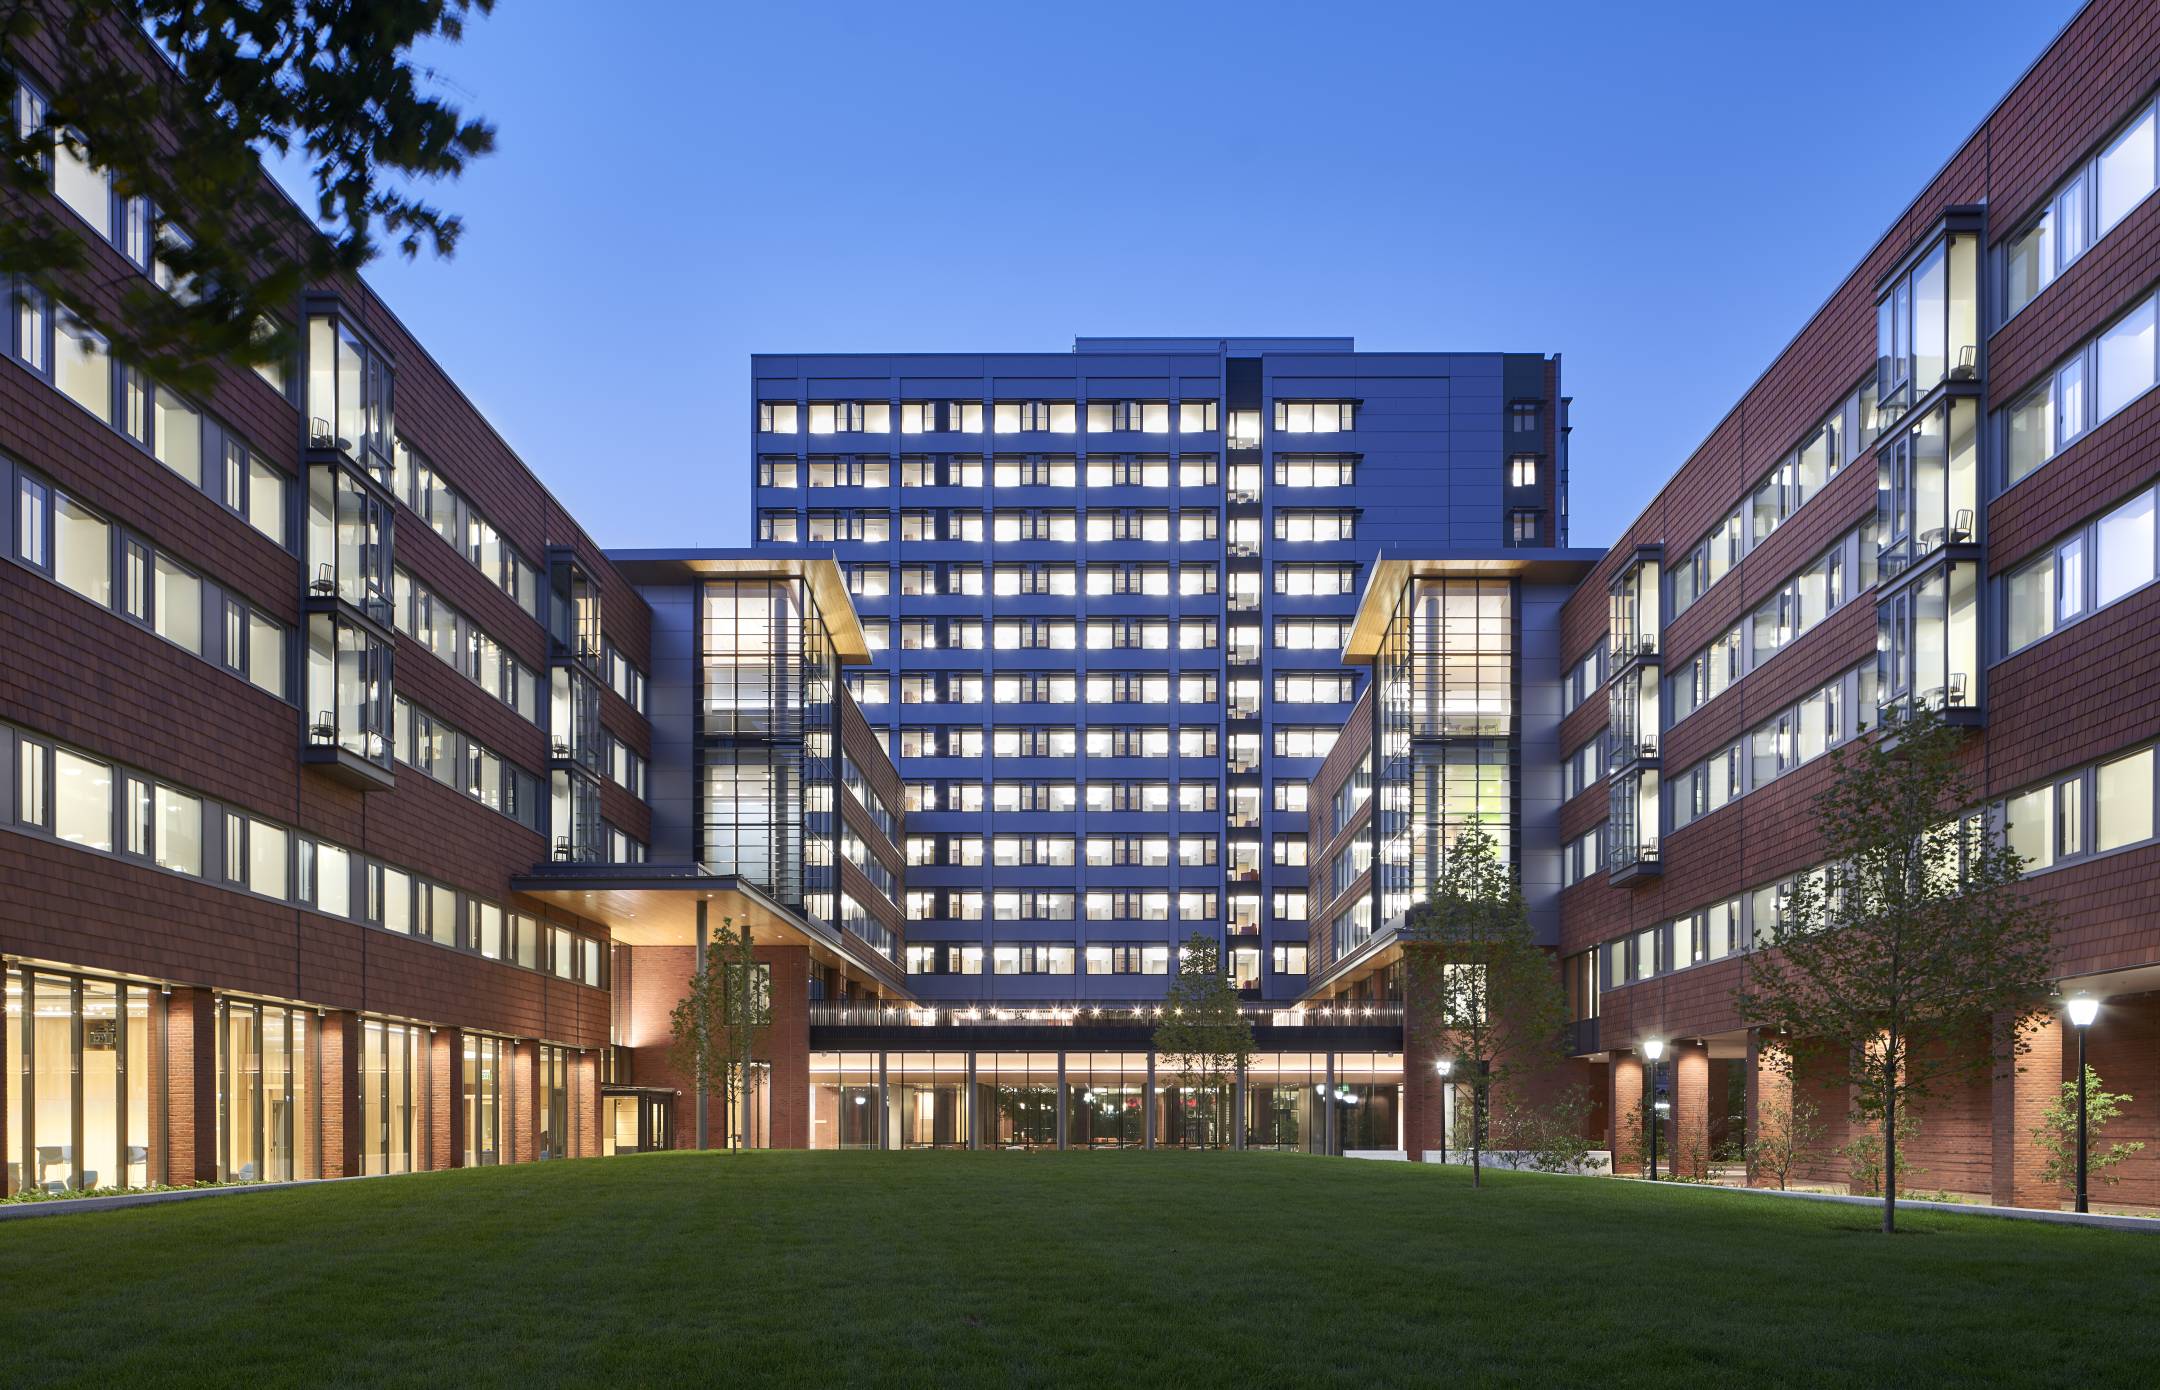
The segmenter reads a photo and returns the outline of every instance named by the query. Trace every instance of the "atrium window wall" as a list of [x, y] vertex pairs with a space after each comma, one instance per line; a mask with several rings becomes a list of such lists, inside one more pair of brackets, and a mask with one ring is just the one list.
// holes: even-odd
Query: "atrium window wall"
[[1074, 1149], [1142, 1148], [1146, 1141], [1147, 1054], [1143, 1053], [1072, 1053], [1066, 1055], [1067, 1145]]
[[739, 875], [793, 908], [833, 902], [832, 812], [835, 780], [835, 652], [821, 614], [801, 581], [789, 579], [707, 581], [700, 595], [699, 647], [701, 674], [699, 735], [700, 857], [715, 873]]
[[507, 1068], [512, 1046], [501, 1038], [468, 1034], [463, 1039], [461, 1098], [465, 1123], [464, 1166], [487, 1166], [508, 1161], [504, 1147], [509, 1131]]
[[1409, 908], [1424, 897], [1449, 844], [1466, 826], [1477, 825], [1498, 841], [1502, 855], [1512, 863], [1515, 769], [1514, 587], [1510, 580], [1429, 577], [1406, 585], [1382, 641], [1375, 668], [1379, 727], [1377, 830], [1382, 927], [1398, 926]]
[[7, 1192], [85, 1190], [145, 1185], [162, 1177], [159, 1130], [152, 1117], [162, 1112], [161, 1078], [152, 1051], [152, 1011], [163, 1009], [154, 987], [10, 966], [5, 977]]
[[425, 1028], [366, 1018], [363, 1022], [359, 1083], [361, 1107], [360, 1170], [363, 1174], [408, 1173], [430, 1167], [426, 1152], [432, 1090], [430, 1082], [432, 1056]]

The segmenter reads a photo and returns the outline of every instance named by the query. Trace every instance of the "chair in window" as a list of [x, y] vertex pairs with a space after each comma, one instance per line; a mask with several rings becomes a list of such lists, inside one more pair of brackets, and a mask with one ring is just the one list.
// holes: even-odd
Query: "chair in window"
[[1966, 703], [1968, 676], [1963, 672], [1950, 674], [1947, 693], [1947, 706], [1954, 708], [1964, 707]]
[[1950, 543], [1955, 544], [1969, 543], [1974, 537], [1974, 513], [1972, 509], [1960, 509], [1955, 513], [1950, 531]]
[[[64, 1191], [69, 1185], [70, 1173], [66, 1171], [72, 1168], [73, 1152], [71, 1145], [38, 1145], [35, 1149], [35, 1166], [39, 1185], [49, 1192]], [[63, 1177], [56, 1181], [47, 1179], [48, 1171], [55, 1167], [63, 1168]]]
[[1959, 382], [1969, 382], [1977, 379], [1977, 345], [1968, 344], [1960, 347], [1957, 363], [1952, 368], [1949, 374], [1949, 380]]
[[319, 712], [315, 720], [310, 724], [309, 735], [312, 743], [323, 746], [331, 745], [335, 740], [336, 732], [332, 711], [325, 710]]
[[324, 561], [318, 568], [317, 574], [311, 583], [310, 589], [313, 595], [323, 597], [333, 596], [337, 592], [332, 564]]

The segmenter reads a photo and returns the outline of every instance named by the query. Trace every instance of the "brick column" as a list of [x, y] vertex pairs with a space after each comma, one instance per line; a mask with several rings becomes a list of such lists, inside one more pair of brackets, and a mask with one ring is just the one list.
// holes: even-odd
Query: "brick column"
[[[809, 1148], [808, 1011], [809, 952], [804, 946], [755, 946], [755, 958], [770, 968], [770, 1024], [764, 1031], [764, 1058], [769, 1064], [769, 1111], [768, 1146], [778, 1149], [805, 1149]], [[881, 1116], [879, 1131], [881, 1145], [887, 1130]]]
[[508, 1050], [508, 1083], [510, 1091], [508, 1148], [509, 1155], [506, 1161], [519, 1163], [535, 1161], [538, 1150], [540, 1118], [537, 1084], [538, 1066], [538, 1041], [528, 1039], [513, 1044]]
[[572, 1063], [573, 1088], [571, 1130], [571, 1156], [580, 1157], [598, 1156], [603, 1152], [600, 1127], [602, 1119], [599, 1089], [600, 1071], [598, 1054], [594, 1050], [577, 1054]]
[[1668, 1073], [1671, 1089], [1672, 1115], [1671, 1134], [1673, 1175], [1686, 1177], [1708, 1177], [1710, 1094], [1710, 1060], [1707, 1046], [1699, 1042], [1674, 1043]]
[[[1624, 1163], [1621, 1156], [1631, 1118], [1639, 1127], [1641, 1120], [1644, 1075], [1641, 1060], [1631, 1052], [1609, 1053], [1609, 1091], [1607, 1111], [1606, 1146], [1614, 1156], [1613, 1171], [1617, 1174], [1641, 1176], [1645, 1170], [1642, 1159]], [[1640, 1134], [1635, 1147], [1646, 1152], [1647, 1134]]]
[[2030, 1051], [2021, 1058], [1998, 1064], [1993, 1083], [1991, 1200], [1999, 1205], [2061, 1209], [2065, 1198], [2064, 1186], [2042, 1181], [2041, 1168], [2046, 1157], [2030, 1136], [2074, 1064], [2075, 1040], [2064, 1038], [2066, 1028], [2059, 1013], [2050, 1012], [2044, 1025], [2029, 1035]]
[[362, 1143], [360, 1103], [361, 1028], [357, 1013], [336, 1010], [318, 1018], [316, 1024], [320, 1053], [320, 1176], [324, 1178], [359, 1176]]
[[430, 1040], [433, 1063], [433, 1111], [431, 1168], [442, 1169], [463, 1165], [466, 1145], [466, 1119], [463, 1106], [463, 1052], [464, 1034], [459, 1029], [445, 1028], [436, 1031]]
[[218, 1179], [217, 1109], [217, 1045], [213, 996], [207, 989], [174, 989], [166, 1002], [166, 1103], [167, 1181], [176, 1185]]
[[1428, 1150], [1436, 1155], [1441, 1148], [1444, 1119], [1444, 1089], [1437, 1072], [1438, 1042], [1411, 1014], [1407, 1005], [1404, 1026], [1404, 1072], [1403, 1133], [1407, 1159], [1414, 1162], [1423, 1161]]
[[[1770, 1062], [1776, 1050], [1774, 1044], [1766, 1045], [1760, 1029], [1750, 1029], [1747, 1039], [1745, 1141], [1751, 1145], [1760, 1137], [1761, 1116], [1766, 1113], [1776, 1116], [1780, 1124], [1790, 1123], [1793, 1088], [1791, 1075]], [[1753, 1187], [1774, 1188], [1777, 1184], [1775, 1174], [1759, 1171], [1751, 1161], [1748, 1170], [1748, 1184]]]

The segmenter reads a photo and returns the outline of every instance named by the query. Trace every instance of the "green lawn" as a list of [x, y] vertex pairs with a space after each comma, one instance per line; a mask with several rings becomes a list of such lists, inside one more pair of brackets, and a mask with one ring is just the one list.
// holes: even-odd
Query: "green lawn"
[[1623, 1384], [2160, 1384], [2160, 1237], [1961, 1216], [1909, 1215], [1909, 1234], [1885, 1241], [1870, 1210], [1567, 1178], [1498, 1174], [1474, 1192], [1463, 1170], [1258, 1153], [649, 1155], [426, 1175], [0, 1224], [0, 1359], [5, 1383], [647, 1384], [671, 1381], [956, 1385]]

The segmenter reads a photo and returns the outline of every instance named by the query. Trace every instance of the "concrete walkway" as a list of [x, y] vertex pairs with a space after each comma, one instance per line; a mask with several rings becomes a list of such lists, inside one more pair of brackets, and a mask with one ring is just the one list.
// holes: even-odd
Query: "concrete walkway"
[[[1897, 1204], [1899, 1211], [1915, 1210], [1928, 1212], [1992, 1217], [2066, 1225], [2086, 1226], [2160, 1234], [2160, 1218], [2101, 1214], [2080, 1214], [2070, 1211], [1933, 1201], [1901, 1198]], [[1880, 1211], [1880, 1197], [1757, 1188], [1732, 1187], [1703, 1183], [1661, 1182], [1657, 1185], [1675, 1190], [1712, 1192], [1854, 1206]], [[1620, 1181], [1647, 1183], [1646, 1179], [1620, 1177]]]
[[121, 1209], [165, 1203], [283, 1190], [320, 1185], [324, 1180], [243, 1184], [76, 1198], [59, 1198], [43, 1201], [0, 1204], [0, 1222], [49, 1216], [58, 1216]]

